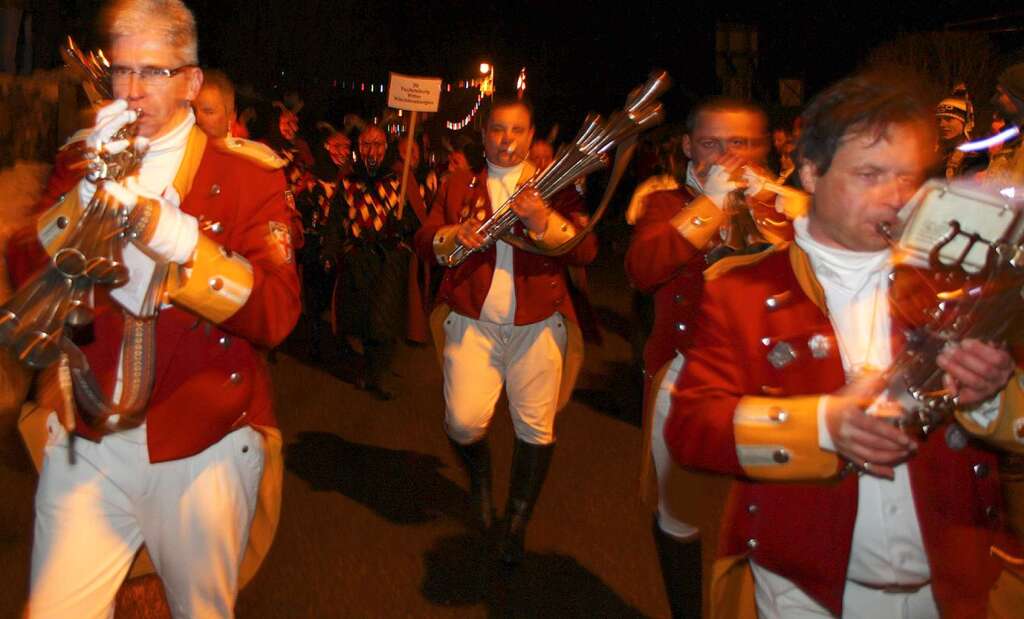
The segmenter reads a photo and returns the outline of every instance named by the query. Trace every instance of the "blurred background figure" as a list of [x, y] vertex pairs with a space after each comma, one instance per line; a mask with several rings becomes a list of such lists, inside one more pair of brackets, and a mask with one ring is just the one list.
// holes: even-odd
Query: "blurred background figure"
[[552, 145], [547, 141], [538, 139], [531, 146], [529, 154], [529, 161], [539, 170], [543, 170], [549, 166], [553, 160], [554, 156], [554, 151]]
[[974, 118], [973, 107], [965, 89], [961, 86], [954, 90], [954, 95], [940, 101], [935, 110], [938, 134], [937, 152], [940, 156], [939, 167], [933, 174], [950, 180], [956, 177], [972, 175], [983, 170], [988, 163], [985, 151], [968, 152], [957, 150], [958, 146], [969, 140], [974, 126]]
[[205, 69], [204, 74], [204, 79], [202, 87], [193, 105], [195, 112], [197, 125], [208, 135], [213, 138], [223, 138], [231, 135], [231, 127], [237, 123], [235, 108], [235, 90], [231, 81], [224, 72], [216, 69]]

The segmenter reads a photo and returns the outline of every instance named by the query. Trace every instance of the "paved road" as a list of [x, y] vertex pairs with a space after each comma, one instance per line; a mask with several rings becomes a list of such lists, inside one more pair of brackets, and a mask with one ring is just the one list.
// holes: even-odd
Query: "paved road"
[[[492, 542], [470, 534], [464, 507], [467, 482], [440, 429], [443, 412], [439, 370], [432, 348], [404, 347], [395, 368], [396, 400], [382, 404], [351, 385], [350, 361], [335, 355], [325, 365], [306, 361], [306, 327], [300, 324], [273, 367], [278, 413], [287, 448], [282, 520], [274, 546], [256, 580], [240, 595], [237, 611], [241, 618], [554, 616], [559, 617], [665, 617], [668, 613], [650, 532], [651, 512], [640, 502], [637, 478], [641, 440], [639, 425], [640, 380], [630, 361], [630, 295], [621, 268], [621, 256], [612, 250], [592, 270], [595, 305], [604, 329], [604, 343], [587, 349], [587, 361], [574, 399], [557, 419], [558, 448], [527, 538], [528, 556], [519, 569], [509, 573], [495, 564]], [[8, 576], [0, 606], [0, 617], [16, 616], [25, 596], [35, 476], [12, 434], [7, 428], [0, 463], [0, 559]], [[500, 404], [491, 432], [497, 505], [505, 504], [513, 437], [504, 402]], [[697, 516], [713, 540], [725, 484], [713, 483]]]

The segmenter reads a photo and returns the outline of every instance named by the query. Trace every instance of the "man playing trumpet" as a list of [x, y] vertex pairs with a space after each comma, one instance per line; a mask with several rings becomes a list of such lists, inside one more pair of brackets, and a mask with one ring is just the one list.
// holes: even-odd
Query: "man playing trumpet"
[[[280, 168], [207, 138], [198, 128], [190, 105], [202, 86], [194, 18], [180, 0], [122, 0], [111, 3], [103, 13], [115, 101], [100, 110], [82, 149], [96, 154], [131, 147], [144, 153], [137, 173], [122, 182], [71, 181], [58, 208], [72, 221], [96, 193], [130, 209], [129, 222], [142, 250], [124, 255], [134, 281], [155, 263], [167, 262], [174, 276], [163, 282], [166, 302], [155, 319], [154, 349], [141, 351], [153, 360], [155, 378], [140, 427], [112, 432], [88, 423], [74, 406], [78, 391], [38, 410], [58, 409], [46, 421], [48, 440], [37, 493], [28, 617], [111, 617], [115, 594], [143, 543], [161, 579], [174, 617], [231, 617], [240, 581], [250, 576], [267, 549], [277, 518], [276, 502], [280, 487], [280, 436], [273, 416], [270, 378], [258, 349], [273, 346], [284, 338], [297, 320], [299, 288], [289, 240], [285, 181]], [[100, 288], [94, 296], [93, 340], [79, 344], [106, 400], [114, 407], [124, 397], [130, 369], [135, 372], [134, 355], [122, 354], [122, 334], [135, 300], [130, 291]], [[22, 280], [48, 256], [38, 241], [14, 248]], [[141, 140], [133, 146], [110, 140], [118, 131], [134, 122]], [[130, 282], [126, 288], [145, 288], [146, 280]]]
[[[549, 205], [533, 191], [525, 191], [511, 206], [520, 221], [511, 232], [514, 239], [500, 240], [445, 272], [432, 321], [444, 372], [445, 430], [470, 475], [474, 517], [485, 531], [492, 523], [490, 458], [486, 432], [503, 387], [507, 393], [516, 436], [511, 483], [500, 558], [511, 565], [522, 560], [526, 527], [548, 471], [554, 445], [555, 412], [567, 402], [582, 358], [582, 344], [565, 272], [566, 265], [586, 265], [596, 257], [597, 239], [591, 234], [566, 255], [550, 257], [526, 251], [511, 244], [513, 240], [543, 249], [557, 248], [578, 232], [569, 217], [583, 209], [577, 193], [570, 188], [556, 195]], [[532, 109], [524, 100], [495, 98], [485, 122], [483, 138], [488, 167], [480, 173], [457, 169], [443, 182], [426, 223], [416, 234], [417, 251], [424, 257], [442, 262], [458, 243], [470, 249], [482, 248], [486, 241], [475, 231], [536, 169], [526, 160], [534, 132]]]
[[787, 219], [768, 204], [772, 195], [745, 196], [737, 180], [747, 169], [761, 169], [768, 151], [767, 120], [761, 108], [736, 100], [716, 98], [699, 103], [689, 114], [681, 146], [688, 161], [682, 188], [647, 194], [633, 214], [637, 219], [624, 266], [632, 283], [641, 293], [654, 295], [655, 321], [644, 351], [645, 429], [644, 471], [649, 470], [648, 458], [653, 457], [658, 483], [658, 502], [654, 530], [664, 582], [673, 617], [699, 617], [701, 613], [701, 546], [698, 529], [684, 515], [692, 512], [691, 502], [700, 497], [692, 489], [703, 480], [686, 473], [673, 463], [662, 438], [673, 385], [684, 363], [683, 348], [693, 324], [703, 285], [702, 272], [720, 256], [755, 245], [763, 247], [792, 237]]
[[[758, 617], [984, 617], [990, 591], [1002, 568], [989, 549], [1007, 543], [995, 455], [968, 438], [964, 426], [988, 433], [1002, 415], [1021, 415], [1010, 405], [1021, 391], [1010, 355], [1001, 348], [972, 339], [949, 347], [936, 359], [948, 389], [959, 396], [962, 417], [916, 439], [870, 412], [885, 384], [878, 376], [903, 346], [904, 331], [888, 300], [892, 253], [883, 230], [899, 228], [897, 213], [915, 191], [931, 161], [935, 136], [931, 110], [902, 84], [879, 76], [860, 76], [841, 81], [818, 96], [804, 113], [798, 163], [802, 185], [813, 195], [809, 215], [794, 222], [795, 240], [757, 255], [725, 259], [708, 272], [683, 370], [677, 382], [664, 435], [669, 449], [679, 464], [735, 476], [719, 566], [722, 584], [742, 582], [746, 568], [752, 569]], [[739, 589], [719, 590], [714, 599], [735, 599]]]

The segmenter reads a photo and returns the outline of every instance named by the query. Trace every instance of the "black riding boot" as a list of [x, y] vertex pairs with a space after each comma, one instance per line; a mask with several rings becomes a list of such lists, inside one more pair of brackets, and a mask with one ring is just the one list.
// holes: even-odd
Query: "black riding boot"
[[494, 511], [492, 500], [491, 460], [487, 438], [485, 437], [475, 442], [464, 445], [460, 444], [449, 438], [450, 443], [468, 472], [470, 484], [470, 493], [471, 515], [476, 525], [483, 532], [489, 531], [493, 525]]
[[514, 565], [520, 562], [524, 556], [525, 534], [529, 520], [547, 474], [555, 444], [535, 445], [517, 439], [514, 449], [509, 496], [505, 514], [504, 533], [500, 548], [500, 558], [506, 565]]
[[689, 541], [682, 541], [661, 531], [655, 516], [653, 527], [653, 533], [658, 555], [663, 580], [673, 619], [700, 619], [702, 615], [702, 570], [701, 543], [699, 537]]

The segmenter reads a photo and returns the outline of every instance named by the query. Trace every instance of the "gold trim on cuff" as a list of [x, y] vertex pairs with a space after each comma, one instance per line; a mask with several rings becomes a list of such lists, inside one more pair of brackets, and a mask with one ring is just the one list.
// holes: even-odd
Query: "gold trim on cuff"
[[697, 249], [703, 249], [717, 232], [726, 219], [725, 212], [705, 196], [699, 196], [682, 209], [670, 220], [670, 224], [689, 242]]
[[167, 292], [170, 301], [189, 310], [214, 323], [221, 323], [235, 314], [247, 301], [252, 291], [254, 280], [252, 265], [243, 257], [226, 249], [201, 233], [190, 265], [192, 271], [186, 275], [185, 267], [179, 267], [178, 284]]
[[956, 411], [955, 419], [966, 431], [992, 445], [1013, 453], [1024, 453], [1024, 372], [1017, 368], [1002, 393], [1002, 399], [998, 415], [987, 427], [982, 427], [965, 411]]
[[[37, 233], [40, 243], [51, 256], [64, 245], [68, 237], [81, 217], [82, 211], [78, 194], [78, 187], [76, 184], [73, 188], [59, 198], [56, 204], [42, 214], [37, 221]], [[84, 180], [80, 182], [89, 182]]]
[[538, 235], [528, 230], [527, 232], [529, 237], [537, 247], [548, 250], [552, 250], [560, 247], [575, 237], [576, 233], [575, 226], [559, 213], [552, 210], [549, 215], [546, 228], [544, 232]]
[[752, 478], [783, 481], [831, 478], [839, 471], [839, 461], [837, 455], [822, 450], [819, 445], [817, 421], [817, 413], [820, 395], [784, 398], [744, 397], [740, 399], [734, 414], [734, 432], [738, 459], [746, 474]]
[[458, 244], [457, 237], [457, 232], [461, 225], [457, 224], [442, 227], [435, 233], [432, 244], [435, 255], [439, 263], [443, 265], [447, 265], [447, 257], [450, 256]]

